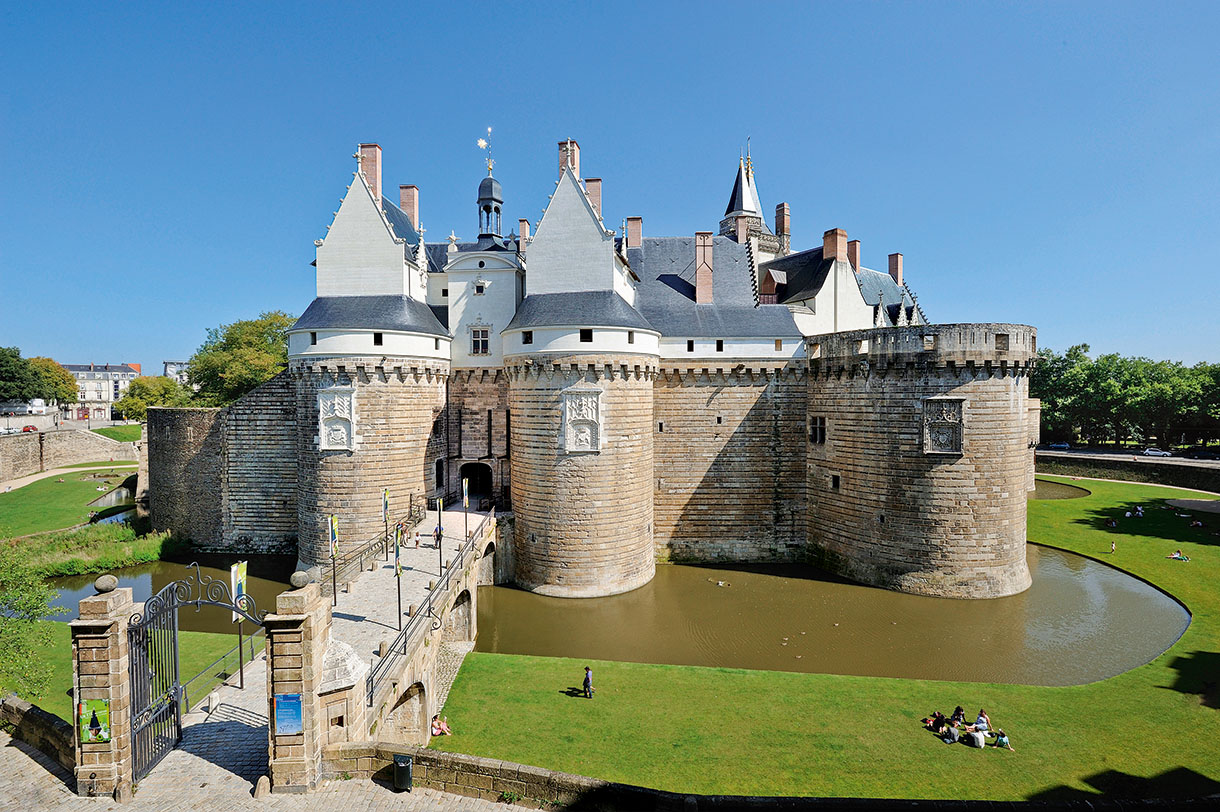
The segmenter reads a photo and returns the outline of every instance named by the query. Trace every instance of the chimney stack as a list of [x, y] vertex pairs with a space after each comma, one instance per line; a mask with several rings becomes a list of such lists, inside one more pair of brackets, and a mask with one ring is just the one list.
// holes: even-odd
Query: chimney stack
[[713, 236], [711, 231], [701, 231], [695, 233], [695, 276], [696, 304], [713, 304]]
[[789, 204], [785, 203], [781, 203], [776, 206], [775, 215], [775, 231], [781, 245], [781, 249], [786, 253], [790, 248], [790, 211]]
[[400, 208], [408, 217], [413, 227], [418, 229], [420, 225], [419, 218], [419, 190], [417, 186], [413, 185], [400, 185]]
[[382, 190], [381, 159], [381, 147], [375, 143], [359, 144], [358, 150], [359, 160], [359, 168], [364, 177], [366, 182], [372, 191], [376, 200], [380, 203]]
[[836, 228], [824, 232], [823, 259], [831, 259], [841, 261], [847, 261], [847, 237], [846, 232], [842, 229]]
[[529, 241], [531, 228], [529, 219], [521, 218], [519, 221], [519, 230], [520, 242], [523, 244]]
[[569, 139], [567, 140], [558, 142], [559, 152], [559, 168], [561, 176], [564, 168], [566, 167], [570, 168], [577, 179], [580, 179], [580, 149], [578, 143], [573, 140]]
[[903, 254], [899, 253], [894, 253], [889, 255], [889, 273], [899, 286], [903, 286]]
[[749, 218], [744, 215], [738, 215], [736, 219], [736, 242], [743, 245], [747, 242], [749, 234]]
[[640, 247], [642, 242], [642, 217], [628, 217], [626, 220], [626, 232], [627, 248], [633, 248]]
[[593, 208], [600, 218], [602, 215], [601, 202], [602, 180], [599, 178], [587, 178], [585, 181], [585, 187], [587, 196]]
[[847, 252], [848, 260], [852, 266], [853, 270], [858, 273], [860, 269], [860, 261], [859, 256], [860, 244], [860, 240], [853, 240], [848, 242], [847, 247]]

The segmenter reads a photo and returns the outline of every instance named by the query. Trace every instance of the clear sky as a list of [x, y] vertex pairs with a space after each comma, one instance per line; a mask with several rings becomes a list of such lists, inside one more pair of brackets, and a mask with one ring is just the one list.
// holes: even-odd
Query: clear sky
[[794, 248], [813, 247], [832, 226], [861, 241], [864, 265], [884, 270], [888, 252], [904, 252], [906, 276], [932, 322], [1005, 321], [1035, 324], [1045, 348], [1088, 342], [1094, 350], [1193, 361], [1219, 361], [1216, 282], [1220, 266], [1220, 4], [1032, 3], [483, 3], [384, 4], [345, 9], [298, 3], [7, 5], [0, 34], [0, 342], [68, 363], [134, 361], [159, 374], [161, 360], [188, 358], [211, 327], [275, 308], [299, 315], [313, 298], [313, 252], [352, 176], [356, 143], [376, 140], [384, 148], [384, 186], [417, 183], [427, 240], [476, 236], [475, 195], [484, 157], [474, 144], [490, 124], [507, 222], [539, 217], [556, 178], [558, 139], [579, 140], [584, 176], [601, 176], [607, 225], [641, 214], [646, 235], [671, 235], [718, 228], [745, 138], [749, 135], [763, 209], [790, 203]]

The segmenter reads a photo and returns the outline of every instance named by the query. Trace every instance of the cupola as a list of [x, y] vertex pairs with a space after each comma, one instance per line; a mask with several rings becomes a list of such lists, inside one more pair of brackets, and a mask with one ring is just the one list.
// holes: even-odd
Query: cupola
[[503, 203], [503, 194], [501, 185], [489, 172], [488, 176], [482, 180], [479, 186], [478, 195], [479, 222], [480, 236], [499, 236], [501, 232], [501, 211]]

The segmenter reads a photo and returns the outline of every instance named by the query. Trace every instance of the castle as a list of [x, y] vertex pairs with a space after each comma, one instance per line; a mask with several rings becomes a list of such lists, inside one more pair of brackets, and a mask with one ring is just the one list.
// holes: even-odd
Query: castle
[[288, 369], [226, 409], [150, 409], [147, 444], [153, 526], [190, 537], [200, 550], [296, 553], [301, 569], [317, 569], [330, 561], [329, 516], [338, 516], [344, 549], [382, 534], [382, 488], [398, 516], [414, 497], [444, 497], [451, 505], [467, 479], [473, 503], [493, 502], [513, 516], [499, 550], [516, 585], [548, 595], [582, 597], [616, 594], [648, 583], [659, 561], [809, 561], [861, 582], [923, 594], [978, 598], [1018, 593], [1031, 582], [1025, 559], [1025, 499], [1031, 487], [1039, 405], [1028, 398], [1028, 376], [1036, 353], [1034, 328], [1010, 324], [930, 325], [903, 275], [903, 254], [890, 254], [887, 273], [862, 266], [859, 245], [838, 228], [826, 231], [821, 245], [793, 252], [788, 204], [777, 205], [772, 224], [765, 219], [750, 158], [741, 159], [719, 229], [672, 237], [648, 237], [642, 217], [628, 217], [613, 231], [602, 214], [602, 180], [583, 176], [578, 143], [558, 143], [558, 181], [536, 230], [526, 218], [505, 234], [503, 189], [489, 168], [477, 191], [478, 240], [425, 243], [420, 226], [420, 189], [400, 185], [397, 205], [383, 191], [380, 146], [360, 144], [355, 177], [316, 252], [317, 297], [289, 331]]

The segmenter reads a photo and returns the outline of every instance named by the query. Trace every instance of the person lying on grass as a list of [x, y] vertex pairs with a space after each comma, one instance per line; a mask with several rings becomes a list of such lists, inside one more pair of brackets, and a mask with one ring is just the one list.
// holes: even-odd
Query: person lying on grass
[[1005, 748], [1015, 752], [1009, 741], [1007, 734], [1000, 728], [997, 732], [997, 738], [993, 745], [996, 748]]
[[1183, 555], [1180, 549], [1177, 549], [1173, 554], [1166, 556], [1166, 558], [1174, 560], [1187, 561], [1191, 560], [1187, 556]]

